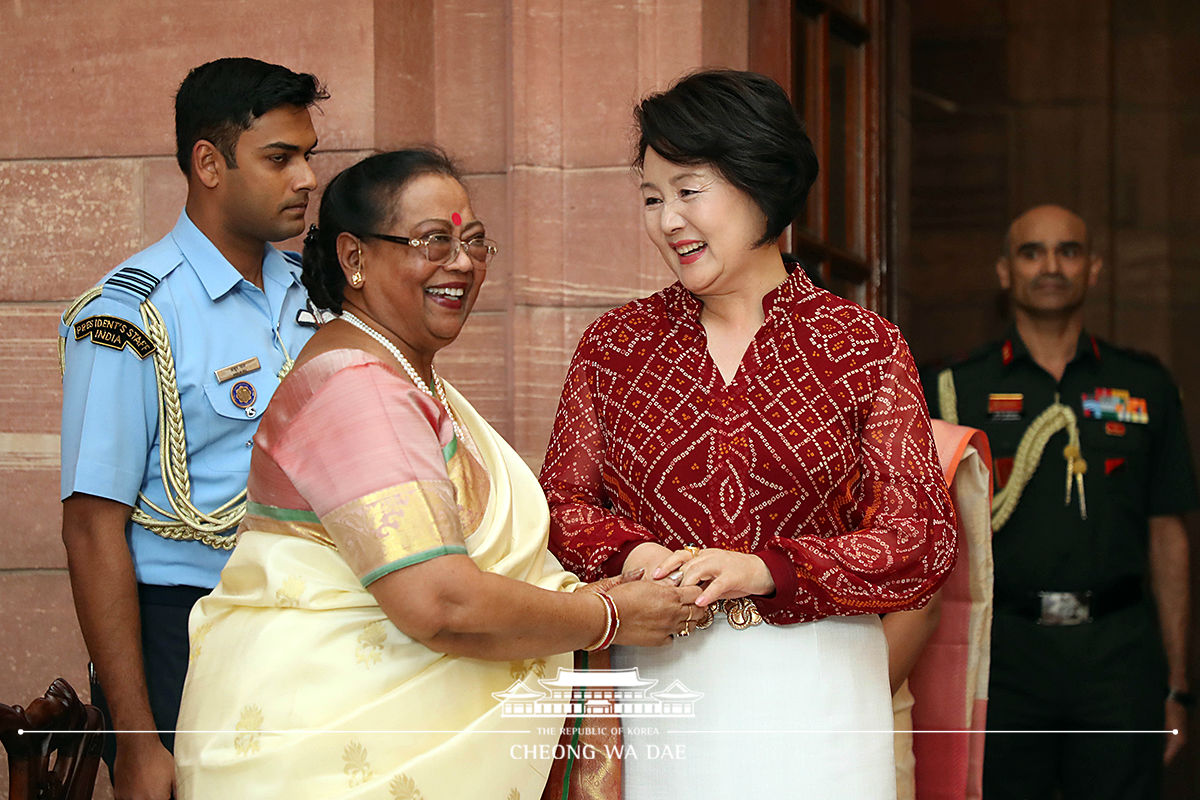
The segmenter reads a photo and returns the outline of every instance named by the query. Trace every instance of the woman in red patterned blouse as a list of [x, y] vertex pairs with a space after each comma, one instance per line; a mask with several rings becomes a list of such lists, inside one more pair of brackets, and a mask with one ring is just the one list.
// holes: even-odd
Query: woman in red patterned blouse
[[[626, 758], [625, 778], [629, 798], [676, 797], [689, 786], [715, 797], [752, 788], [792, 796], [872, 798], [895, 797], [886, 647], [878, 614], [923, 606], [953, 566], [957, 546], [952, 507], [938, 466], [918, 377], [907, 345], [896, 327], [869, 311], [815, 287], [797, 264], [785, 262], [776, 241], [801, 208], [818, 168], [812, 146], [781, 87], [762, 75], [724, 70], [695, 73], [640, 103], [638, 158], [646, 232], [678, 280], [665, 290], [606, 313], [585, 331], [570, 365], [541, 479], [552, 509], [551, 550], [585, 581], [644, 567], [648, 578], [702, 585], [696, 616], [672, 646], [657, 653], [614, 650], [614, 666], [639, 666], [641, 676], [703, 694], [692, 718], [669, 720], [686, 755], [669, 761]], [[636, 733], [625, 738], [634, 749], [650, 742]], [[728, 759], [733, 734], [741, 737], [735, 762]]]

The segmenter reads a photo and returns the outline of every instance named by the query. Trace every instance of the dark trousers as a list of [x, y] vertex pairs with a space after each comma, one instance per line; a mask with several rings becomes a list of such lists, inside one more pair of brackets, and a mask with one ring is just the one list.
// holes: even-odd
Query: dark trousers
[[[1055, 731], [1162, 731], [1167, 676], [1154, 609], [1144, 604], [1108, 615], [1092, 623], [1066, 627], [1046, 627], [999, 611], [994, 618], [982, 796], [991, 800], [1157, 800], [1161, 795], [1161, 768], [1165, 739], [1162, 733], [1068, 733]], [[1044, 733], [1003, 733], [999, 731], [1048, 731]]]
[[[173, 751], [176, 724], [189, 657], [188, 618], [193, 604], [212, 590], [203, 588], [174, 586], [169, 587], [138, 584], [138, 595], [141, 618], [141, 641], [143, 653], [143, 664], [151, 709], [160, 738], [167, 749]], [[113, 729], [111, 717], [101, 686], [92, 681], [92, 703], [98, 706], [104, 715], [106, 728]], [[105, 737], [102, 756], [111, 773], [116, 755], [116, 738], [109, 732]]]

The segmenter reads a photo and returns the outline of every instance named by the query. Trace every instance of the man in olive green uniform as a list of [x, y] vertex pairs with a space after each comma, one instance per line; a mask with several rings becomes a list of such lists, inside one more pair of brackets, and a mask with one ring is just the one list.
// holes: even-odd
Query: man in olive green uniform
[[[994, 458], [993, 545], [995, 564], [995, 597], [988, 713], [983, 796], [1013, 798], [1158, 798], [1162, 765], [1179, 751], [1191, 701], [1186, 666], [1188, 619], [1188, 543], [1181, 515], [1198, 504], [1178, 391], [1167, 372], [1154, 358], [1115, 347], [1083, 331], [1083, 301], [1101, 272], [1084, 221], [1056, 205], [1029, 209], [1012, 223], [996, 267], [1001, 286], [1009, 292], [1015, 323], [1006, 336], [951, 368], [927, 375], [926, 392], [933, 415], [986, 431]], [[1068, 731], [1158, 731], [1178, 727], [1181, 735], [1165, 737], [1152, 733], [1109, 734]], [[1063, 733], [998, 733], [1033, 730]]]

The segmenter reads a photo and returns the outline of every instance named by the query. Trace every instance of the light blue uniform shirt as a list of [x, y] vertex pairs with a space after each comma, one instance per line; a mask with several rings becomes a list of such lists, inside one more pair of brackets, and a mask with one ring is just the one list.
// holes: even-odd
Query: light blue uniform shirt
[[[183, 213], [169, 235], [126, 261], [103, 280], [103, 293], [79, 311], [73, 327], [59, 325], [66, 342], [61, 449], [61, 494], [64, 499], [77, 492], [135, 505], [139, 491], [160, 507], [169, 510], [160, 470], [157, 390], [153, 354], [141, 359], [133, 346], [118, 349], [97, 343], [89, 334], [77, 340], [78, 323], [102, 315], [132, 322], [145, 334], [136, 287], [158, 281], [149, 298], [164, 319], [174, 357], [186, 436], [192, 503], [205, 514], [214, 510], [245, 489], [250, 461], [252, 435], [279, 382], [277, 375], [287, 354], [294, 359], [314, 330], [298, 323], [298, 315], [306, 306], [306, 295], [294, 260], [267, 244], [263, 257], [263, 290], [246, 281]], [[130, 522], [126, 531], [138, 582], [157, 585], [215, 586], [230, 551], [214, 549], [199, 542], [168, 540]], [[261, 363], [258, 370], [220, 382], [215, 372], [254, 357]], [[256, 399], [244, 409], [234, 402], [232, 387], [242, 381], [252, 385]], [[242, 386], [239, 398], [244, 405], [249, 394]], [[131, 267], [143, 272], [115, 274]]]

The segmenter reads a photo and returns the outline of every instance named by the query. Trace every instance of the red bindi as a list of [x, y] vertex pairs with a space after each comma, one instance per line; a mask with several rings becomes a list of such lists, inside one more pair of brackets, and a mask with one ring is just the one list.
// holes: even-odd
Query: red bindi
[[457, 212], [452, 212], [451, 219], [452, 223], [456, 226], [461, 226], [462, 222], [462, 216]]

